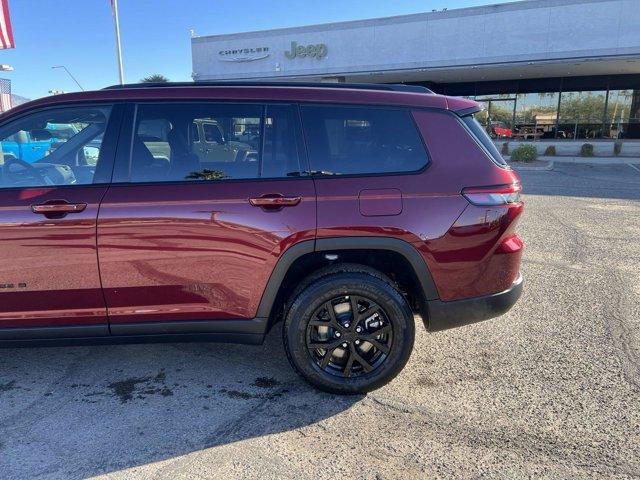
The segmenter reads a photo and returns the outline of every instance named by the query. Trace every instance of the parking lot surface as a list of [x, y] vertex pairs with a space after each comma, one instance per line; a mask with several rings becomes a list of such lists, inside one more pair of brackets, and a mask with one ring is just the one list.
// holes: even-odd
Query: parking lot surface
[[284, 354], [277, 327], [261, 347], [213, 344], [177, 344], [15, 349], [0, 350], [0, 479], [23, 478], [221, 478], [362, 478], [367, 479], [426, 478], [640, 478], [640, 172], [628, 167], [559, 166], [552, 172], [522, 172], [527, 209], [518, 229], [527, 245], [523, 263], [525, 290], [521, 300], [505, 317], [432, 335], [418, 327], [414, 354], [404, 371], [393, 383], [367, 396], [339, 397], [314, 391], [291, 371]]

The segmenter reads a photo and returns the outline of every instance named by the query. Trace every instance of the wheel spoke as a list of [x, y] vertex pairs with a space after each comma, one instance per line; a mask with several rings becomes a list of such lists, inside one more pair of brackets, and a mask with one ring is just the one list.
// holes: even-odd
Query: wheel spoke
[[373, 338], [375, 340], [378, 336], [391, 332], [391, 326], [392, 325], [388, 324], [387, 325], [382, 327], [375, 331], [361, 336], [363, 340], [369, 341]]
[[327, 350], [320, 364], [320, 367], [323, 368], [327, 367], [331, 359], [336, 348], [332, 348]]
[[337, 329], [341, 327], [340, 326], [337, 320], [335, 313], [334, 307], [331, 301], [327, 301], [323, 306], [324, 309], [326, 309], [328, 314], [329, 314], [330, 320], [329, 322], [332, 327]]
[[366, 341], [371, 344], [377, 349], [385, 354], [388, 354], [390, 350], [389, 346], [383, 344], [377, 340], [372, 338], [371, 338], [367, 340]]
[[321, 348], [327, 350], [333, 350], [343, 342], [339, 339], [330, 341], [311, 341], [307, 344], [309, 349], [314, 350]]
[[353, 347], [349, 348], [349, 357], [345, 366], [343, 370], [343, 373], [345, 377], [349, 377], [351, 376], [351, 372], [355, 358], [354, 353], [355, 353]]
[[326, 327], [331, 326], [331, 325], [330, 321], [323, 320], [315, 318], [309, 321], [309, 326], [319, 327], [322, 326]]
[[351, 295], [350, 298], [350, 305], [351, 309], [352, 317], [350, 328], [351, 329], [355, 329], [355, 327], [359, 320], [360, 320], [358, 310], [358, 303], [359, 297], [355, 296], [356, 295]]
[[351, 355], [354, 359], [354, 360], [358, 362], [367, 373], [371, 371], [372, 371], [373, 367], [362, 357], [353, 349], [351, 353]]

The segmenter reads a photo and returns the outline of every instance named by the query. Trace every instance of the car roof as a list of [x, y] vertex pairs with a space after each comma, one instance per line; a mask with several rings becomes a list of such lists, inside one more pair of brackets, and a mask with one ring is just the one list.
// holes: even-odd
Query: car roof
[[111, 87], [101, 90], [54, 95], [28, 102], [0, 115], [0, 122], [8, 117], [38, 107], [59, 106], [78, 103], [104, 102], [222, 100], [226, 101], [289, 102], [299, 102], [379, 105], [420, 108], [432, 108], [450, 110], [460, 113], [476, 111], [480, 109], [479, 104], [473, 100], [457, 97], [450, 97], [431, 93], [426, 89], [410, 88], [406, 89], [388, 88], [389, 86], [370, 84], [312, 84], [209, 83], [204, 84], [194, 83], [166, 84], [136, 84]]

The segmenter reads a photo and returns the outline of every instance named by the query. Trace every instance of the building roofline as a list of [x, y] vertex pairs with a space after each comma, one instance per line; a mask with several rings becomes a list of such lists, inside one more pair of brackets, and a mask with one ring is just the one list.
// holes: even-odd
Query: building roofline
[[468, 7], [443, 11], [417, 13], [367, 19], [325, 23], [300, 26], [222, 34], [196, 36], [191, 39], [193, 43], [207, 42], [213, 40], [249, 39], [257, 37], [276, 36], [286, 34], [319, 32], [383, 25], [450, 18], [485, 15], [506, 12], [581, 4], [613, 2], [618, 0], [515, 0], [507, 3]]

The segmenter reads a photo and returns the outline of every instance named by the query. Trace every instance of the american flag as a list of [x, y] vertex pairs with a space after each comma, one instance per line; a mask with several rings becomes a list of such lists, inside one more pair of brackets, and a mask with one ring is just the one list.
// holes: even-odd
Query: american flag
[[5, 112], [12, 108], [11, 87], [11, 80], [7, 79], [0, 79], [0, 112]]
[[15, 48], [13, 33], [10, 18], [9, 11], [8, 0], [0, 0], [0, 49], [8, 49]]

